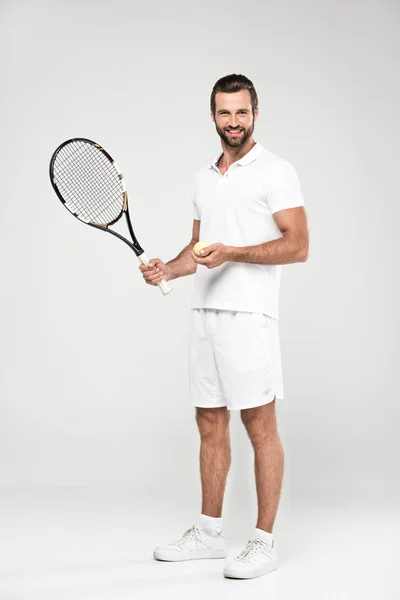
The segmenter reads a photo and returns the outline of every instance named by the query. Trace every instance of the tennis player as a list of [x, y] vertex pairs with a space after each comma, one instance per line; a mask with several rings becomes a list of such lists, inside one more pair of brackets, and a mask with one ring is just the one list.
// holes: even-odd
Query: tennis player
[[[243, 75], [231, 74], [217, 81], [211, 93], [211, 116], [222, 145], [222, 153], [196, 175], [193, 193], [194, 217], [192, 239], [177, 257], [166, 263], [155, 257], [148, 266], [139, 266], [146, 283], [153, 286], [163, 278], [170, 280], [195, 273], [195, 293], [191, 311], [189, 360], [190, 378], [190, 401], [196, 408], [196, 419], [200, 435], [200, 463], [202, 494], [202, 508], [197, 524], [187, 530], [179, 540], [154, 550], [154, 558], [166, 561], [183, 561], [197, 559], [226, 558], [227, 550], [222, 518], [224, 492], [231, 460], [229, 426], [230, 411], [239, 410], [254, 451], [258, 514], [256, 526], [242, 552], [223, 568], [224, 577], [247, 579], [263, 575], [276, 569], [278, 565], [273, 529], [279, 502], [283, 474], [284, 456], [276, 421], [276, 399], [283, 398], [281, 359], [278, 325], [278, 301], [281, 265], [307, 261], [309, 241], [304, 201], [296, 172], [290, 163], [267, 150], [252, 137], [259, 112], [257, 94], [252, 82]], [[210, 243], [199, 257], [192, 249], [199, 240]]]

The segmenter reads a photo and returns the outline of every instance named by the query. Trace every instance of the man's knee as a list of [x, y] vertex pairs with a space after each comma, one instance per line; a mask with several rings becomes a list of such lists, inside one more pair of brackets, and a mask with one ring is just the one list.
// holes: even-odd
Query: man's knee
[[211, 437], [223, 437], [227, 432], [229, 428], [229, 412], [226, 407], [210, 408], [204, 408], [196, 407], [196, 420], [201, 438], [203, 439]]
[[258, 407], [241, 410], [241, 419], [253, 444], [261, 444], [277, 435], [278, 435], [275, 408], [275, 398], [272, 402]]

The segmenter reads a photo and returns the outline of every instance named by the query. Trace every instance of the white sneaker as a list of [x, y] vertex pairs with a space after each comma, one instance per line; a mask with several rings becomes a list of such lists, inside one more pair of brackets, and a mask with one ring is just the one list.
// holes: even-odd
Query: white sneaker
[[183, 561], [201, 559], [218, 559], [227, 557], [226, 541], [221, 532], [218, 536], [207, 535], [200, 527], [193, 526], [183, 534], [181, 539], [165, 547], [158, 547], [153, 551], [153, 556], [156, 560], [167, 561]]
[[223, 575], [228, 578], [247, 579], [258, 577], [278, 568], [278, 562], [274, 542], [272, 542], [272, 547], [262, 540], [256, 538], [249, 541], [244, 550], [231, 562], [226, 564], [223, 571]]

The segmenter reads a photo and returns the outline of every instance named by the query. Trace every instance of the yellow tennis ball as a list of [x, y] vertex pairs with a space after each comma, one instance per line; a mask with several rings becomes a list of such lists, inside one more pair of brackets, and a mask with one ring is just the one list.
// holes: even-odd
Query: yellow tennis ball
[[198, 256], [200, 257], [204, 257], [207, 256], [207, 253], [200, 254], [200, 251], [205, 248], [209, 246], [210, 246], [210, 244], [206, 242], [202, 241], [200, 241], [196, 243], [193, 249], [194, 253]]

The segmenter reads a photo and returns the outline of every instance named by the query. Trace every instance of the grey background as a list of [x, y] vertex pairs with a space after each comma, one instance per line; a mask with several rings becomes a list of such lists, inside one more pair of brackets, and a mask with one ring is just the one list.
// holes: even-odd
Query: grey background
[[[131, 488], [144, 496], [199, 511], [198, 442], [193, 409], [188, 403], [187, 348], [189, 310], [193, 278], [174, 281], [174, 293], [166, 298], [142, 282], [135, 256], [124, 245], [73, 220], [56, 198], [48, 180], [48, 163], [53, 150], [62, 140], [79, 135], [99, 141], [116, 159], [126, 179], [135, 230], [148, 255], [170, 260], [189, 242], [192, 224], [191, 187], [194, 174], [219, 151], [219, 142], [209, 116], [209, 95], [216, 79], [231, 72], [242, 72], [254, 81], [261, 102], [255, 138], [268, 149], [292, 162], [300, 177], [309, 220], [311, 251], [308, 263], [283, 267], [280, 324], [285, 396], [277, 409], [287, 461], [282, 511], [304, 506], [311, 510], [329, 506], [399, 506], [398, 457], [399, 389], [394, 367], [398, 362], [398, 203], [399, 7], [397, 2], [274, 1], [133, 3], [115, 2], [1, 2], [2, 85], [1, 146], [2, 181], [0, 246], [1, 272], [0, 484], [4, 489], [67, 486]], [[227, 490], [228, 516], [241, 533], [252, 524], [255, 512], [251, 451], [237, 413], [232, 415], [233, 463]]]

